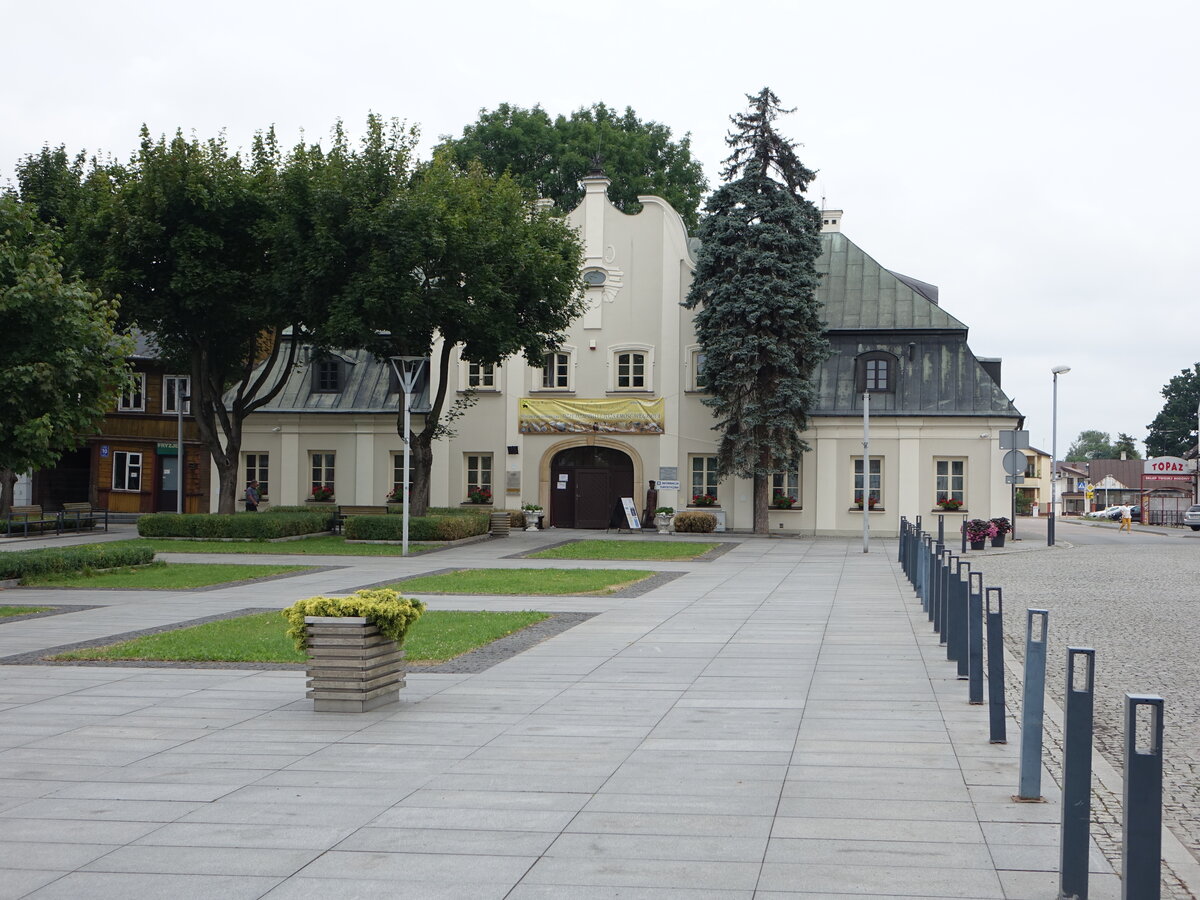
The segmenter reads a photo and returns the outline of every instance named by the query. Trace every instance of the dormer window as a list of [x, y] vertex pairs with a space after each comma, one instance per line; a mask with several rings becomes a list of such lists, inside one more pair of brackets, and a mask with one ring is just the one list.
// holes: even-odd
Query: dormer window
[[312, 364], [312, 392], [317, 393], [336, 393], [341, 391], [343, 386], [342, 361], [335, 357], [325, 357], [314, 360]]
[[894, 393], [896, 388], [896, 379], [898, 372], [897, 357], [885, 351], [873, 351], [859, 355], [856, 361], [856, 391], [860, 393], [866, 392], [871, 393], [883, 392]]

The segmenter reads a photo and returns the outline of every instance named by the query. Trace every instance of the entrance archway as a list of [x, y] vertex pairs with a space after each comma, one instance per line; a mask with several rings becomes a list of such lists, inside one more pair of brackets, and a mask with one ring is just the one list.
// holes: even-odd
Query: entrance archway
[[634, 463], [628, 454], [613, 447], [594, 445], [566, 448], [553, 456], [550, 468], [550, 524], [557, 527], [570, 528], [604, 528], [608, 526], [614, 509], [622, 497], [634, 497]]

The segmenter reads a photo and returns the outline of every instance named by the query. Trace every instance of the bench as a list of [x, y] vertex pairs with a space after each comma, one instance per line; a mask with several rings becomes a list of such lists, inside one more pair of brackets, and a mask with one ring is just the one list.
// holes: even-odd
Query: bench
[[95, 528], [98, 520], [102, 517], [104, 530], [108, 531], [109, 526], [108, 517], [108, 510], [94, 507], [90, 502], [68, 502], [63, 504], [63, 508], [61, 516], [62, 528], [80, 531], [85, 528]]
[[352, 516], [385, 515], [389, 512], [387, 506], [364, 506], [344, 505], [338, 507], [336, 526], [336, 531], [340, 534], [345, 519]]
[[43, 531], [45, 526], [54, 526], [56, 534], [61, 534], [61, 518], [57, 515], [50, 517], [45, 513], [40, 505], [28, 505], [24, 506], [12, 506], [6, 520], [6, 534], [11, 537], [15, 528], [21, 528], [24, 536], [28, 538], [30, 526], [34, 526], [35, 531]]

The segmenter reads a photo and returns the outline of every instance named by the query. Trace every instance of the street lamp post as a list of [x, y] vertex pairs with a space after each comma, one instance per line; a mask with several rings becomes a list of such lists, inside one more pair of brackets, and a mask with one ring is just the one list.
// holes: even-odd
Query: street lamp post
[[404, 451], [402, 509], [402, 556], [407, 556], [409, 540], [409, 516], [411, 428], [410, 420], [411, 398], [426, 361], [426, 357], [404, 356], [396, 356], [388, 358], [398, 379], [403, 398], [403, 435]]
[[1070, 366], [1059, 365], [1052, 368], [1053, 380], [1052, 423], [1052, 435], [1051, 500], [1047, 530], [1047, 543], [1049, 547], [1055, 545], [1055, 520], [1057, 500], [1058, 471], [1057, 452], [1057, 380], [1059, 375], [1069, 373]]

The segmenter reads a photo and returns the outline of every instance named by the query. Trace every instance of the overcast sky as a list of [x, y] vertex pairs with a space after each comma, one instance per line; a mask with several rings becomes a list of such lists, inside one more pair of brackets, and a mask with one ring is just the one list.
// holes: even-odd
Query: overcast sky
[[1126, 2], [828, 2], [610, 1], [593, 5], [544, 0], [436, 3], [288, 0], [214, 0], [200, 5], [120, 0], [39, 4], [0, 0], [7, 76], [0, 92], [0, 182], [10, 182], [17, 159], [47, 143], [129, 157], [143, 122], [157, 135], [180, 128], [206, 138], [225, 128], [232, 146], [246, 146], [256, 130], [275, 124], [285, 144], [324, 137], [339, 116], [355, 134], [369, 110], [421, 126], [424, 150], [504, 101], [563, 114], [601, 100], [692, 135], [694, 152], [716, 184], [730, 115], [745, 107], [745, 96], [768, 84], [795, 113], [779, 129], [801, 144], [800, 159], [821, 173], [809, 197], [845, 211], [845, 234], [884, 267], [939, 285], [942, 306], [968, 325], [975, 354], [1003, 358], [1003, 386], [1025, 417], [1034, 445], [1051, 450], [1051, 366], [1072, 366], [1059, 382], [1059, 456], [1082, 429], [1129, 433], [1140, 441], [1162, 405], [1161, 389], [1170, 378], [1200, 359], [1195, 250], [1199, 245], [1197, 166], [1198, 4], [1172, 0], [1139, 6]]

